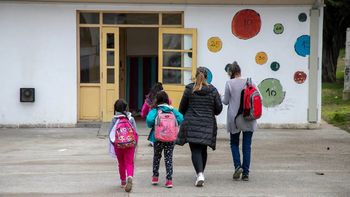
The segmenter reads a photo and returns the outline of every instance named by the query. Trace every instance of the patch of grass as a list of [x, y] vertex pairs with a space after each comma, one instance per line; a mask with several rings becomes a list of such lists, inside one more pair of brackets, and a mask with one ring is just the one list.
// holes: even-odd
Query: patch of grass
[[344, 80], [344, 76], [345, 60], [345, 49], [341, 49], [339, 55], [337, 65], [336, 79], [342, 81]]
[[344, 50], [342, 50], [339, 56], [337, 68], [337, 83], [322, 83], [322, 118], [329, 123], [341, 128], [350, 132], [350, 100], [345, 102], [342, 98], [344, 83], [344, 68], [345, 64], [344, 59]]

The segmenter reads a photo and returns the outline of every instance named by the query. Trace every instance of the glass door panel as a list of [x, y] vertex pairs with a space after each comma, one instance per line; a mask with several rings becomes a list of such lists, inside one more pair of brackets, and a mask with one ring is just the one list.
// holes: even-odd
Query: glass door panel
[[80, 38], [79, 43], [80, 41], [80, 83], [99, 83], [100, 81], [100, 46], [99, 48], [100, 42], [100, 38], [99, 27], [80, 27], [80, 32], [79, 34]]
[[192, 47], [192, 35], [174, 34], [163, 34], [163, 49], [167, 49], [184, 50], [190, 50]]
[[163, 54], [163, 67], [168, 67], [185, 68], [192, 68], [192, 59], [189, 54], [192, 54], [192, 50], [187, 51], [189, 52], [172, 52], [164, 51]]

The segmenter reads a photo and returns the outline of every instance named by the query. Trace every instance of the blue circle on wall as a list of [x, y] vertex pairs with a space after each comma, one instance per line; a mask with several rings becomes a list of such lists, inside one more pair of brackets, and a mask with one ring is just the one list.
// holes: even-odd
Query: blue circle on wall
[[296, 41], [294, 46], [296, 53], [300, 56], [305, 57], [310, 54], [310, 36], [308, 35], [303, 35], [299, 37], [298, 37]]
[[205, 68], [207, 72], [207, 83], [211, 84], [213, 76], [212, 77], [212, 72], [207, 68]]

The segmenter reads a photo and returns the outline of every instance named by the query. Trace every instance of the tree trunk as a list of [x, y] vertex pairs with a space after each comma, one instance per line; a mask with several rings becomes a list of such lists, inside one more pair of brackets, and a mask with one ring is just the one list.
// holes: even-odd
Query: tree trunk
[[325, 82], [336, 82], [336, 75], [337, 63], [340, 49], [339, 48], [339, 47], [333, 45], [337, 45], [335, 43], [327, 44], [329, 45], [325, 44], [328, 42], [324, 42], [323, 48], [322, 63], [322, 81]]
[[343, 38], [345, 31], [342, 31], [342, 25], [345, 18], [339, 14], [338, 10], [330, 6], [325, 8], [324, 17], [323, 43], [322, 69], [322, 82], [336, 82], [336, 77], [337, 63], [340, 50], [345, 41], [345, 38]]

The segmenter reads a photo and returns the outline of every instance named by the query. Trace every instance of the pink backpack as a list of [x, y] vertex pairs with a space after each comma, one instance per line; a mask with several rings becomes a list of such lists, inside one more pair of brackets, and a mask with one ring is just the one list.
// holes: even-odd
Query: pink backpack
[[136, 143], [136, 132], [135, 130], [127, 118], [123, 117], [121, 118], [120, 118], [115, 130], [115, 140], [114, 145], [118, 148], [127, 148], [134, 147]]
[[158, 112], [158, 114], [155, 121], [155, 139], [162, 142], [172, 142], [176, 140], [178, 132], [179, 132], [179, 127], [175, 116], [173, 112], [168, 113], [163, 111], [159, 109]]

